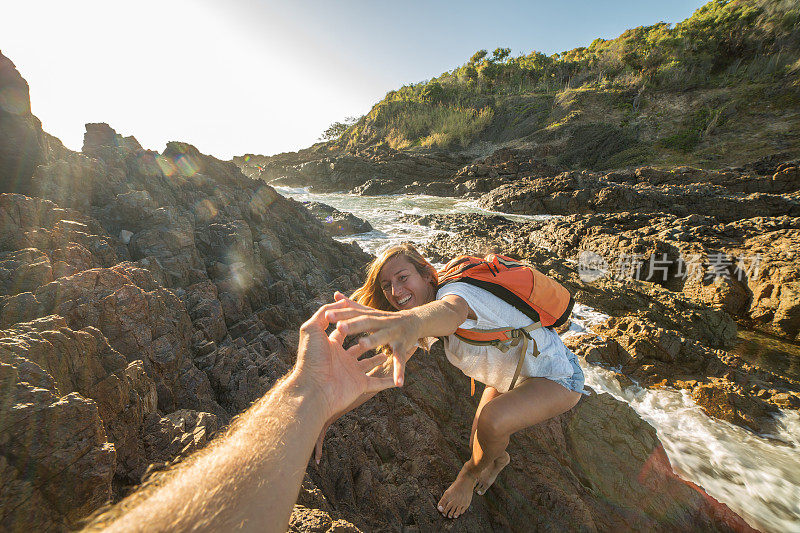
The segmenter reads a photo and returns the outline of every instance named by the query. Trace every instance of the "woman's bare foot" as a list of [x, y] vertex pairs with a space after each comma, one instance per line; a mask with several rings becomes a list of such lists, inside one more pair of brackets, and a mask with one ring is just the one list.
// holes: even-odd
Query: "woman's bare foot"
[[504, 453], [479, 474], [475, 490], [479, 495], [483, 495], [488, 488], [494, 483], [500, 471], [510, 463], [510, 455], [506, 452], [502, 452]]
[[473, 471], [470, 459], [463, 466], [456, 479], [444, 493], [438, 504], [438, 510], [445, 516], [449, 518], [456, 518], [462, 514], [469, 508], [477, 478]]

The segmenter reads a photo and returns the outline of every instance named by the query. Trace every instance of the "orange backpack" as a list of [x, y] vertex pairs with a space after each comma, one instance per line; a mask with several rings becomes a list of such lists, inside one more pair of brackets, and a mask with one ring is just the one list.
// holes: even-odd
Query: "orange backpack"
[[[556, 281], [527, 264], [496, 254], [489, 254], [484, 258], [469, 256], [460, 256], [450, 261], [438, 274], [439, 288], [454, 282], [464, 282], [486, 290], [513, 306], [531, 319], [531, 324], [522, 328], [503, 327], [494, 329], [480, 330], [457, 329], [455, 335], [464, 342], [475, 345], [492, 345], [504, 352], [522, 343], [521, 355], [509, 390], [513, 389], [519, 376], [527, 349], [527, 344], [530, 339], [534, 344], [533, 357], [538, 356], [538, 349], [529, 332], [542, 327], [556, 327], [566, 323], [571, 313], [574, 301], [569, 291]], [[474, 395], [474, 379], [471, 388]]]

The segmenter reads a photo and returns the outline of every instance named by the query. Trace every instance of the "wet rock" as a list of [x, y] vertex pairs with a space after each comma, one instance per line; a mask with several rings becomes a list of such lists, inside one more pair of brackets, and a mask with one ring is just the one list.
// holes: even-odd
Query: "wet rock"
[[400, 185], [392, 180], [384, 179], [369, 179], [364, 183], [352, 189], [349, 193], [361, 196], [373, 196], [391, 194], [397, 194], [400, 190]]
[[714, 380], [713, 382], [700, 385], [693, 389], [692, 397], [699, 406], [710, 416], [724, 420], [734, 424], [746, 426], [760, 433], [767, 433], [773, 427], [769, 416], [777, 411], [764, 402], [745, 394], [734, 384]]
[[[774, 419], [770, 416], [800, 397], [799, 385], [772, 373], [756, 368], [728, 352], [710, 349], [698, 342], [682, 337], [678, 332], [656, 327], [639, 318], [630, 317], [612, 318], [593, 329], [597, 337], [588, 339], [582, 336], [571, 338], [564, 342], [576, 353], [585, 356], [587, 361], [620, 368], [623, 374], [635, 380], [643, 387], [672, 387], [689, 390], [697, 402], [711, 416], [744, 426], [758, 433], [768, 433], [774, 429]], [[772, 396], [769, 391], [781, 391], [781, 395]]]
[[304, 204], [323, 225], [327, 233], [334, 236], [349, 235], [372, 231], [372, 226], [366, 221], [355, 216], [351, 213], [341, 211], [325, 204], [317, 202], [304, 202]]

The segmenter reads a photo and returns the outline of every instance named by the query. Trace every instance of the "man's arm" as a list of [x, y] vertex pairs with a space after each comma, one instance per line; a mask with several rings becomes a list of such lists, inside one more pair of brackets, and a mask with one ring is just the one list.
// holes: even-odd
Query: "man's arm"
[[374, 393], [392, 386], [392, 379], [368, 376], [370, 370], [385, 357], [379, 356], [357, 361], [365, 349], [357, 345], [345, 351], [341, 345], [344, 336], [336, 331], [327, 337], [325, 312], [344, 304], [337, 302], [322, 307], [301, 327], [298, 360], [293, 372], [237, 419], [227, 434], [168, 474], [160, 485], [142, 494], [136, 494], [119, 504], [124, 510], [114, 522], [106, 524], [111, 531], [146, 530], [150, 531], [227, 530], [285, 531], [315, 442], [325, 422], [334, 414], [344, 409], [363, 394]]

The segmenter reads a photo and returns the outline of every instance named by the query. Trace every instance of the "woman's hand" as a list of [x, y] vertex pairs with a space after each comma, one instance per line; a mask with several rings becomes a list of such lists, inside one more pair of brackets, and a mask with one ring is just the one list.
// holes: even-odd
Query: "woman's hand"
[[358, 346], [364, 351], [386, 345], [390, 347], [394, 362], [394, 384], [401, 387], [404, 379], [404, 371], [406, 362], [416, 350], [417, 344], [420, 337], [420, 325], [417, 316], [413, 313], [402, 311], [397, 312], [381, 311], [359, 304], [338, 292], [333, 296], [340, 305], [325, 312], [329, 322], [337, 322], [337, 331], [344, 335], [351, 335], [368, 332], [372, 334], [359, 339]]
[[386, 359], [383, 355], [358, 360], [367, 350], [357, 344], [345, 350], [342, 345], [345, 335], [337, 329], [328, 336], [325, 331], [329, 324], [326, 313], [334, 309], [347, 307], [346, 301], [323, 305], [307, 322], [301, 326], [298, 350], [298, 358], [293, 372], [299, 385], [315, 392], [323, 402], [325, 419], [331, 419], [335, 414], [343, 412], [364, 394], [373, 394], [393, 386], [392, 379], [377, 377], [373, 372], [374, 368]]

